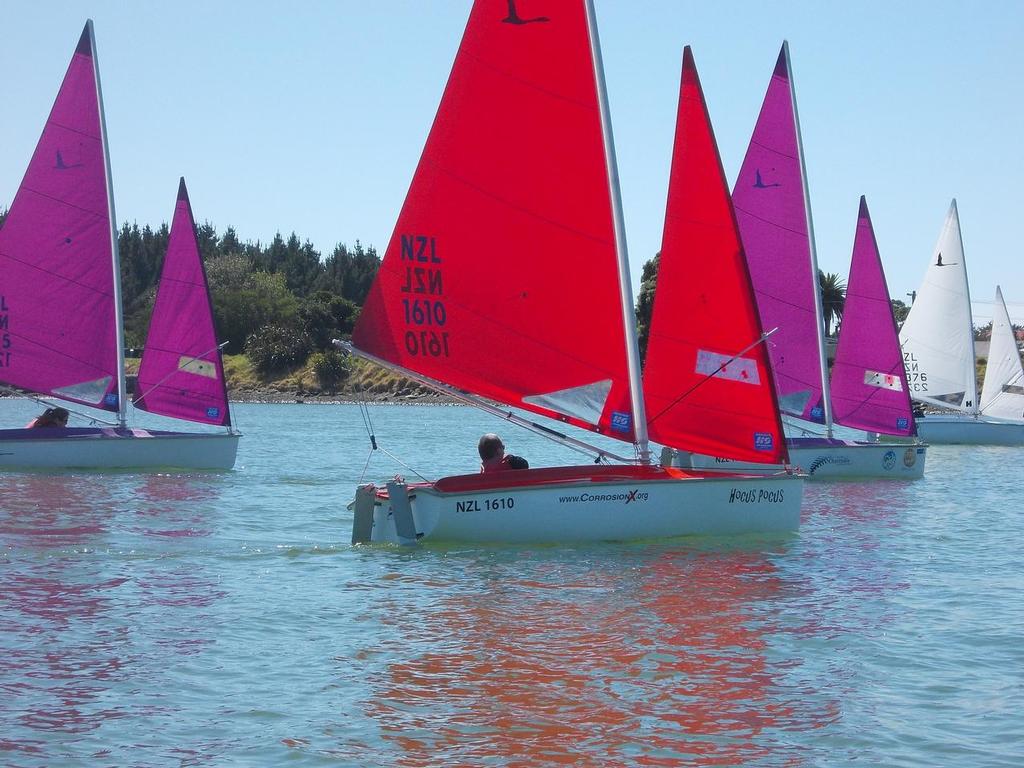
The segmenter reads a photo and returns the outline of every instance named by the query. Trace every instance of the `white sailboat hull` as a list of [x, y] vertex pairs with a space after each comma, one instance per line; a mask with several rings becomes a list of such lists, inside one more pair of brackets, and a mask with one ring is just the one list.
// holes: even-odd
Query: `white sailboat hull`
[[[923, 477], [926, 458], [927, 445], [923, 443], [908, 443], [902, 444], [847, 441], [821, 438], [787, 438], [787, 444], [791, 465], [804, 472], [810, 480], [854, 479], [884, 479], [912, 480]], [[739, 462], [694, 453], [690, 458], [693, 468], [752, 473], [779, 472], [780, 466]]]
[[921, 438], [931, 443], [942, 444], [963, 444], [1024, 446], [1024, 422], [1012, 422], [961, 414], [930, 414], [917, 418], [917, 428]]
[[433, 484], [389, 485], [388, 493], [361, 489], [365, 507], [360, 510], [360, 495], [356, 495], [353, 542], [412, 543], [421, 539], [444, 542], [511, 543], [550, 543], [633, 540], [696, 535], [723, 535], [795, 531], [799, 525], [803, 478], [785, 473], [769, 477], [749, 477], [654, 468], [646, 472], [633, 472], [633, 468], [585, 467], [527, 470], [445, 478]]
[[34, 429], [0, 430], [0, 468], [21, 469], [48, 469], [63, 468], [148, 470], [161, 469], [191, 470], [196, 469], [231, 469], [235, 464], [239, 433], [183, 433], [149, 430], [126, 430], [83, 428], [62, 429]]

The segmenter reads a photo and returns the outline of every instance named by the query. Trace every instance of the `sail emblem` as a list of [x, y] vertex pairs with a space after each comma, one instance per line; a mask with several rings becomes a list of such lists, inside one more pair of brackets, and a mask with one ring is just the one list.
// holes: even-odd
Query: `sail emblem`
[[61, 151], [57, 149], [56, 154], [56, 161], [54, 167], [58, 170], [68, 170], [74, 168], [83, 167], [84, 163], [80, 162], [68, 164], [63, 158]]
[[[760, 169], [755, 169], [755, 183], [752, 185], [756, 188], [765, 188], [780, 187], [782, 183], [778, 182], [764, 183], [762, 178]], [[775, 171], [773, 167], [772, 171]]]
[[507, 23], [519, 25], [523, 25], [531, 23], [544, 22], [551, 21], [547, 16], [541, 16], [523, 19], [519, 16], [516, 9], [515, 0], [508, 0], [508, 5], [509, 9], [508, 16], [501, 21]]

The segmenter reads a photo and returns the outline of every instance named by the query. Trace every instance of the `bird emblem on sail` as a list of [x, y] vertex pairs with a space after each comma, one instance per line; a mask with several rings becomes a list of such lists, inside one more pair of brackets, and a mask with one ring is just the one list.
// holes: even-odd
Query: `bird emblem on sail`
[[56, 154], [56, 161], [54, 167], [58, 170], [68, 170], [74, 168], [82, 167], [83, 163], [79, 162], [77, 163], [67, 164], [64, 160], [61, 151], [57, 149]]
[[935, 265], [935, 266], [939, 267], [950, 266], [958, 264], [957, 262], [945, 263], [943, 261], [941, 252], [937, 255], [937, 259]]
[[509, 6], [508, 16], [501, 21], [507, 23], [519, 25], [523, 25], [531, 23], [546, 22], [551, 20], [545, 16], [540, 16], [529, 18], [522, 18], [518, 15], [516, 7], [515, 0], [508, 0], [508, 8]]
[[776, 182], [765, 184], [762, 178], [760, 169], [755, 169], [755, 177], [756, 175], [755, 183], [752, 185], [756, 188], [765, 188], [780, 187], [782, 183]]

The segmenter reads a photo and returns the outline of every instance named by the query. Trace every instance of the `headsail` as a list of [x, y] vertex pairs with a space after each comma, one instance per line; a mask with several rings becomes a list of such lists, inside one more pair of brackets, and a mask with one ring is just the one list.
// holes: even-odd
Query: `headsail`
[[758, 343], [762, 330], [727, 185], [690, 46], [685, 47], [675, 140], [658, 277], [643, 380], [650, 436], [659, 443], [716, 456], [767, 463], [786, 462], [786, 449], [765, 343]]
[[973, 330], [969, 288], [956, 200], [953, 200], [921, 286], [900, 332], [900, 340], [912, 398], [925, 403], [977, 414], [978, 407]]
[[1015, 335], [1000, 288], [997, 285], [990, 345], [980, 407], [982, 413], [987, 416], [1018, 421], [1024, 420], [1024, 373]]
[[834, 418], [837, 423], [853, 428], [893, 435], [910, 436], [916, 433], [906, 377], [887, 285], [866, 201], [862, 195], [844, 306], [842, 326], [832, 368], [830, 385]]
[[25, 175], [0, 232], [0, 365], [0, 382], [35, 392], [117, 412], [119, 363], [114, 285], [112, 217], [108, 195], [107, 168], [96, 67], [90, 26], [87, 22]]
[[395, 230], [352, 337], [355, 347], [388, 362], [464, 390], [629, 441], [634, 437], [608, 175], [585, 4], [520, 0], [511, 14], [507, 0], [476, 0], [446, 88]]
[[773, 371], [783, 412], [821, 423], [826, 421], [822, 371], [822, 321], [819, 308], [817, 269], [813, 252], [813, 242], [787, 48], [784, 44], [768, 87], [760, 113], [733, 191], [733, 202], [757, 300], [763, 328], [779, 328], [770, 341]]
[[168, 244], [140, 369], [134, 404], [136, 408], [163, 415], [202, 423], [229, 425], [230, 419], [222, 361], [217, 343], [207, 282], [195, 232], [195, 227], [184, 178], [180, 182]]

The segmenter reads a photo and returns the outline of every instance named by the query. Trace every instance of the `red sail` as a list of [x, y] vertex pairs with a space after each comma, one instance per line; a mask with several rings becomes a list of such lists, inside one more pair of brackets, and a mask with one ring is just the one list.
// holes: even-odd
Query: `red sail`
[[754, 295], [722, 166], [690, 47], [684, 51], [681, 88], [662, 248], [644, 372], [644, 392], [651, 440], [670, 446], [727, 458], [768, 463], [785, 463], [787, 455], [765, 343], [756, 343], [762, 333]]
[[634, 439], [609, 187], [594, 68], [584, 3], [546, 0], [476, 0], [444, 94], [388, 248], [353, 335], [354, 346], [384, 360], [455, 387], [629, 441]]

